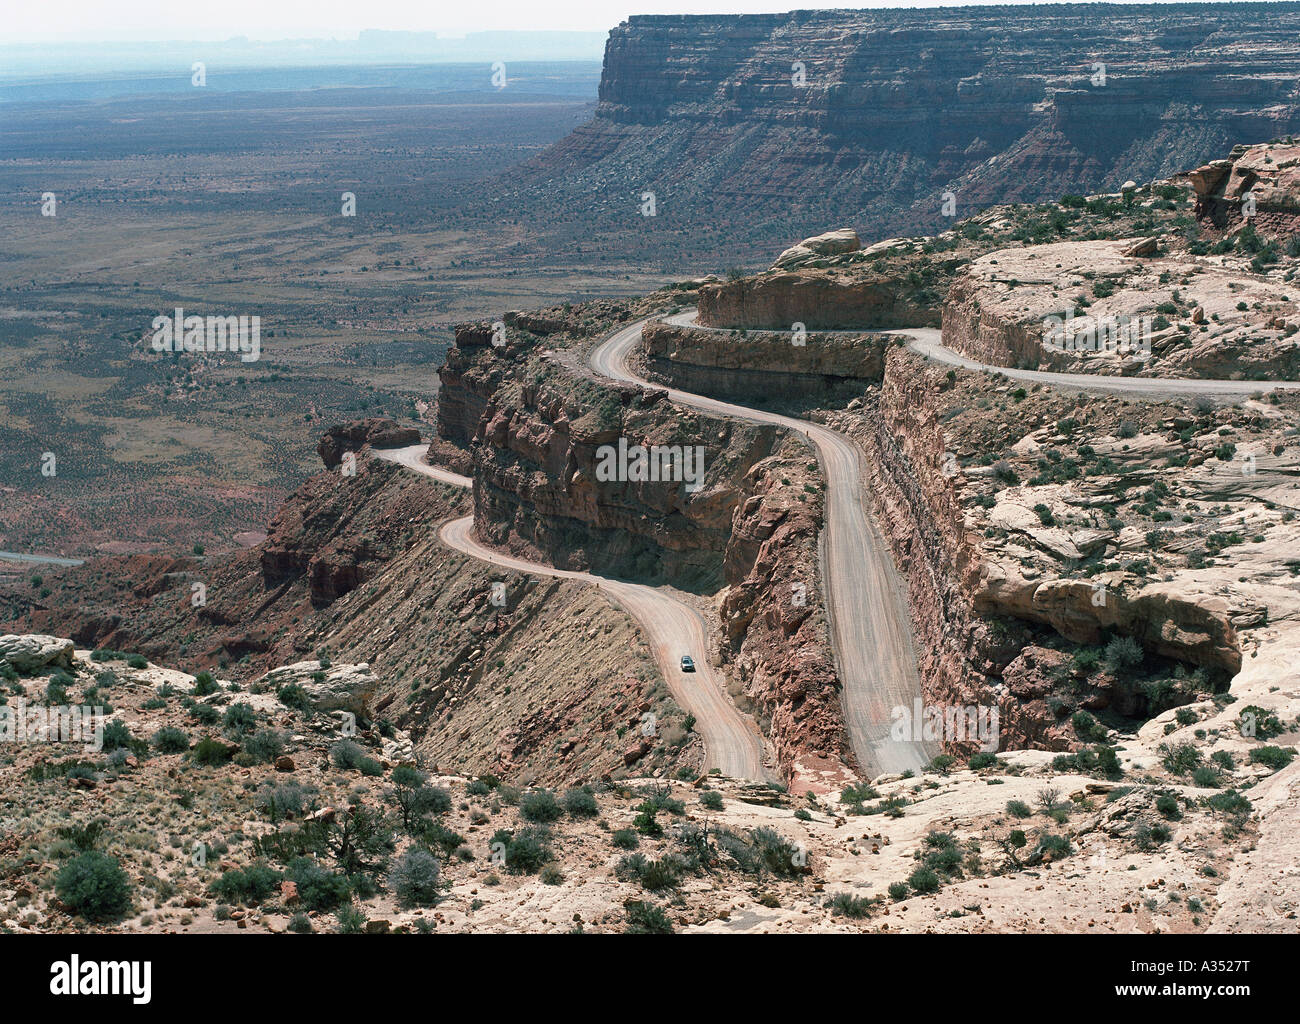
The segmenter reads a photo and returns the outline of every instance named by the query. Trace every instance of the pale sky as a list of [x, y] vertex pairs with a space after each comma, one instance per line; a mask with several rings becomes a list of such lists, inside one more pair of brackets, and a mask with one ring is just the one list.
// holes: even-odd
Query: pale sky
[[[0, 43], [67, 41], [111, 41], [222, 40], [239, 35], [262, 41], [290, 38], [354, 38], [361, 29], [435, 31], [448, 36], [483, 30], [572, 30], [605, 31], [634, 14], [695, 13], [768, 13], [817, 8], [936, 7], [945, 3], [922, 0], [853, 3], [842, 0], [556, 0], [474, 0], [468, 3], [448, 3], [443, 0], [220, 0], [214, 3], [178, 3], [174, 0], [41, 0], [35, 4], [14, 1], [0, 20]], [[963, 5], [962, 0], [947, 0], [947, 6]]]

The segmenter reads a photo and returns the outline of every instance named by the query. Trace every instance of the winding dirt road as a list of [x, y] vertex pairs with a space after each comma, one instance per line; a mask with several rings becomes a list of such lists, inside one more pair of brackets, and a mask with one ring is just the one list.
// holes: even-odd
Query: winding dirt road
[[[1300, 381], [1243, 381], [1215, 379], [1122, 377], [1094, 374], [1058, 373], [997, 366], [980, 362], [944, 346], [940, 329], [915, 328], [882, 332], [907, 336], [913, 339], [908, 346], [912, 351], [942, 363], [967, 369], [1001, 374], [1010, 379], [1089, 391], [1160, 397], [1173, 397], [1191, 395], [1206, 395], [1230, 398], [1243, 397], [1275, 390], [1300, 390]], [[865, 333], [861, 332], [828, 332], [833, 333]]]
[[[474, 537], [472, 515], [445, 523], [439, 536], [446, 545], [471, 557], [517, 572], [576, 580], [596, 584], [639, 622], [675, 701], [696, 717], [696, 727], [704, 742], [706, 756], [705, 767], [737, 779], [776, 780], [779, 776], [765, 767], [765, 744], [754, 722], [738, 710], [726, 692], [724, 676], [709, 664], [706, 622], [698, 610], [664, 590], [583, 572], [563, 570], [524, 560], [482, 544]], [[372, 450], [372, 456], [399, 464], [415, 472], [455, 486], [471, 487], [470, 479], [424, 463], [425, 444], [400, 449]], [[694, 673], [683, 673], [679, 665], [682, 654], [689, 654], [697, 665]]]
[[[851, 746], [866, 774], [919, 770], [941, 751], [935, 745], [890, 737], [893, 707], [911, 708], [921, 694], [908, 610], [902, 584], [885, 543], [864, 508], [862, 453], [848, 437], [818, 424], [740, 406], [673, 389], [665, 389], [673, 401], [713, 414], [779, 425], [806, 435], [817, 449], [827, 480], [826, 525], [821, 538], [822, 575], [826, 583], [834, 652], [842, 686], [842, 702]], [[640, 340], [643, 320], [618, 331], [593, 351], [590, 360], [592, 370], [611, 379], [663, 389], [631, 373], [626, 358]], [[668, 318], [673, 323], [689, 323], [694, 313]]]

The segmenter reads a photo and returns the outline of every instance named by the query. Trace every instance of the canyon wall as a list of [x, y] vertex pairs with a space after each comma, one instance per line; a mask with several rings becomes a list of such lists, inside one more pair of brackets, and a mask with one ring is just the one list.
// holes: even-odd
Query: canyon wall
[[[460, 330], [441, 375], [437, 421], [439, 436], [468, 446], [473, 465], [475, 528], [482, 539], [570, 569], [588, 569], [707, 591], [720, 586], [733, 512], [740, 500], [740, 482], [752, 466], [772, 453], [778, 434], [777, 428], [709, 417], [671, 405], [662, 391], [602, 384], [586, 371], [518, 344], [497, 349], [476, 344], [479, 337], [469, 328]], [[628, 447], [679, 449], [683, 456], [681, 477], [696, 464], [685, 457], [698, 454], [704, 465], [697, 487], [688, 479], [616, 479], [602, 479], [602, 461], [622, 443]]]
[[[494, 349], [489, 325], [463, 325], [442, 372], [436, 425], [443, 442], [464, 452], [474, 481], [474, 516], [479, 537], [563, 567], [589, 569], [712, 595], [727, 588], [719, 606], [720, 652], [739, 706], [755, 715], [791, 784], [829, 788], [846, 782], [849, 753], [818, 572], [817, 544], [823, 517], [820, 469], [805, 440], [777, 427], [703, 415], [671, 404], [662, 390], [613, 384], [591, 376], [576, 353], [543, 351], [511, 330], [506, 344]], [[621, 437], [633, 445], [703, 445], [707, 469], [700, 491], [688, 491], [682, 483], [601, 479], [597, 471], [599, 446], [617, 445]], [[829, 358], [834, 369], [879, 372], [880, 349], [863, 339], [847, 339]], [[730, 337], [720, 332], [692, 331], [712, 342]]]
[[880, 328], [938, 326], [932, 303], [920, 302], [895, 276], [847, 275], [811, 271], [767, 274], [730, 281], [704, 284], [699, 290], [699, 323], [708, 326], [750, 329], [771, 329], [776, 326], [803, 323], [807, 329], [856, 329], [867, 323]]
[[883, 354], [888, 341], [883, 335], [829, 335], [810, 332], [800, 337], [797, 345], [791, 332], [707, 330], [651, 320], [643, 330], [642, 355], [647, 378], [685, 390], [752, 403], [791, 398], [827, 398], [860, 393], [864, 383], [879, 379], [883, 370]]
[[[1163, 4], [1079, 4], [891, 10], [796, 11], [772, 15], [634, 16], [610, 31], [595, 118], [502, 180], [499, 204], [534, 212], [554, 243], [614, 254], [634, 248], [646, 258], [714, 271], [835, 225], [854, 226], [864, 241], [934, 232], [952, 222], [943, 214], [947, 192], [960, 218], [987, 206], [1116, 189], [1127, 178], [1142, 182], [1202, 164], [1240, 143], [1300, 131], [1300, 6], [1294, 3]], [[638, 217], [639, 197], [648, 190], [657, 196], [656, 217]]]

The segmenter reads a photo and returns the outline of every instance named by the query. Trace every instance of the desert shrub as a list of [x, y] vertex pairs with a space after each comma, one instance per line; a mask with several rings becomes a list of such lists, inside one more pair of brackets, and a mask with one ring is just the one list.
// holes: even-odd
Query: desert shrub
[[456, 852], [465, 842], [463, 837], [439, 821], [426, 821], [420, 833], [421, 841], [430, 848], [442, 850], [445, 856], [449, 856]]
[[222, 719], [223, 731], [228, 737], [239, 738], [251, 733], [257, 728], [257, 715], [251, 706], [245, 703], [237, 703], [231, 705], [226, 711]]
[[310, 857], [299, 857], [291, 861], [285, 875], [296, 884], [301, 903], [306, 910], [324, 911], [332, 909], [350, 897], [351, 888], [346, 876], [332, 872]]
[[233, 750], [225, 744], [210, 737], [205, 737], [196, 744], [191, 753], [191, 759], [194, 763], [213, 766], [225, 764], [232, 756]]
[[776, 875], [792, 876], [803, 872], [806, 855], [799, 847], [775, 830], [767, 828], [755, 828], [750, 833], [750, 839], [757, 853], [762, 868]]
[[544, 866], [539, 873], [539, 879], [544, 884], [554, 886], [562, 884], [565, 879], [565, 875], [558, 865], [554, 863], [549, 863]]
[[1295, 756], [1295, 749], [1275, 746], [1262, 746], [1250, 750], [1249, 761], [1254, 764], [1261, 764], [1275, 771], [1287, 766]]
[[700, 803], [705, 809], [715, 811], [721, 811], [724, 807], [724, 802], [721, 793], [715, 790], [709, 790], [703, 792], [700, 797]]
[[1262, 739], [1267, 739], [1281, 732], [1283, 727], [1276, 714], [1256, 705], [1247, 705], [1238, 714], [1238, 725], [1241, 736]]
[[1245, 814], [1253, 809], [1250, 800], [1235, 790], [1228, 790], [1214, 794], [1205, 800], [1206, 805], [1213, 810], [1235, 814]]
[[909, 895], [910, 889], [907, 883], [903, 882], [894, 882], [889, 885], [887, 890], [890, 898], [896, 902], [903, 900]]
[[639, 844], [639, 839], [635, 831], [628, 829], [620, 829], [613, 833], [611, 838], [614, 846], [621, 849], [635, 849]]
[[313, 927], [310, 918], [304, 913], [298, 912], [293, 915], [287, 925], [287, 930], [296, 934], [309, 934], [313, 932]]
[[191, 690], [191, 696], [198, 697], [208, 696], [217, 692], [219, 688], [211, 672], [204, 670], [196, 674], [194, 687]]
[[1195, 785], [1205, 788], [1218, 788], [1220, 781], [1220, 776], [1217, 768], [1208, 764], [1202, 764], [1192, 771], [1192, 780]]
[[269, 816], [272, 821], [277, 821], [282, 818], [296, 817], [302, 814], [309, 794], [296, 780], [283, 783], [267, 782], [258, 791], [255, 798], [255, 806]]
[[1172, 820], [1176, 820], [1182, 817], [1179, 803], [1176, 797], [1167, 793], [1158, 797], [1155, 805], [1157, 812], [1167, 819]]
[[1033, 853], [1029, 859], [1029, 863], [1038, 863], [1047, 858], [1055, 860], [1070, 854], [1071, 850], [1071, 844], [1067, 838], [1044, 832], [1040, 837]]
[[466, 786], [466, 793], [470, 796], [485, 796], [489, 794], [491, 790], [488, 784], [484, 781], [480, 779], [473, 779]]
[[277, 699], [287, 707], [303, 712], [310, 710], [310, 698], [305, 689], [299, 684], [291, 683], [281, 686], [277, 691]]
[[593, 793], [587, 787], [566, 790], [563, 800], [565, 810], [570, 817], [581, 818], [590, 818], [599, 815], [599, 808]]
[[89, 851], [76, 857], [61, 868], [56, 877], [55, 886], [58, 897], [62, 904], [74, 913], [93, 921], [110, 920], [120, 917], [129, 909], [131, 900], [129, 880], [116, 859], [95, 851]]
[[211, 893], [218, 899], [225, 903], [243, 903], [251, 905], [260, 902], [276, 890], [282, 877], [280, 873], [265, 863], [258, 862], [244, 869], [232, 869], [225, 872], [211, 884]]
[[537, 825], [516, 830], [500, 830], [493, 835], [490, 846], [495, 854], [499, 849], [504, 853], [506, 868], [512, 874], [534, 874], [546, 863], [554, 859], [550, 844], [550, 835], [548, 830]]
[[79, 825], [73, 825], [57, 828], [56, 834], [60, 840], [67, 842], [78, 852], [89, 852], [96, 848], [104, 834], [108, 823], [106, 819], [96, 819], [83, 826]]
[[1018, 475], [1010, 463], [1005, 460], [998, 460], [992, 467], [994, 477], [998, 480], [1009, 485], [1014, 486], [1020, 482]]
[[[1071, 717], [1071, 723], [1079, 737], [1087, 741], [1096, 742], [1104, 741], [1107, 735], [1107, 729], [1089, 712], [1085, 710], [1078, 710]], [[1076, 664], [1078, 659], [1078, 653], [1076, 653]]]
[[974, 770], [978, 770], [995, 765], [997, 761], [997, 757], [994, 753], [984, 752], [980, 752], [970, 756], [968, 760], [968, 768]]
[[126, 657], [127, 666], [133, 669], [140, 670], [147, 668], [148, 664], [147, 659], [138, 654], [131, 654]]
[[1163, 765], [1167, 771], [1179, 775], [1185, 775], [1197, 768], [1201, 763], [1201, 755], [1194, 745], [1189, 742], [1183, 742], [1175, 744], [1161, 743], [1157, 749]]
[[220, 712], [215, 706], [205, 703], [196, 703], [189, 710], [189, 716], [199, 724], [207, 726], [213, 725], [220, 719]]
[[834, 914], [856, 919], [864, 918], [868, 916], [873, 900], [861, 897], [856, 897], [849, 893], [838, 893], [828, 902]]
[[338, 934], [361, 934], [364, 930], [367, 920], [363, 911], [353, 906], [349, 903], [338, 908], [335, 915], [338, 923]]
[[634, 827], [638, 833], [652, 837], [657, 837], [663, 835], [663, 826], [657, 821], [656, 812], [652, 809], [640, 811], [633, 822]]
[[189, 736], [180, 729], [173, 727], [163, 727], [154, 734], [151, 740], [153, 746], [162, 754], [174, 754], [188, 751], [190, 744]]
[[257, 763], [267, 763], [272, 762], [282, 754], [285, 748], [285, 735], [276, 729], [263, 728], [255, 732], [245, 740], [242, 749], [252, 757]]
[[563, 809], [551, 791], [546, 789], [537, 789], [529, 792], [522, 797], [519, 805], [521, 814], [526, 820], [537, 823], [548, 823], [559, 819], [563, 813]]
[[909, 876], [907, 880], [909, 887], [918, 894], [929, 894], [937, 891], [940, 886], [940, 879], [937, 873], [928, 867], [922, 866], [914, 870]]
[[132, 743], [132, 735], [128, 726], [120, 720], [114, 720], [107, 723], [103, 730], [102, 739], [104, 751], [109, 752], [121, 748], [129, 748]]
[[1127, 671], [1134, 668], [1143, 661], [1143, 651], [1141, 645], [1131, 637], [1115, 637], [1106, 646], [1103, 660], [1108, 670], [1116, 674]]
[[365, 754], [364, 750], [354, 741], [344, 739], [333, 745], [330, 749], [331, 759], [337, 768], [348, 770], [355, 769], [368, 776], [376, 776], [382, 773], [382, 765]]
[[670, 920], [662, 909], [652, 904], [640, 901], [634, 901], [624, 904], [628, 922], [627, 934], [672, 934], [673, 930]]
[[1029, 805], [1022, 800], [1014, 799], [1007, 802], [1006, 807], [1006, 812], [1015, 818], [1022, 819], [1030, 817], [1033, 813]]
[[442, 880], [439, 860], [431, 851], [412, 845], [395, 862], [389, 874], [389, 881], [400, 902], [405, 906], [431, 906], [436, 903], [447, 884]]

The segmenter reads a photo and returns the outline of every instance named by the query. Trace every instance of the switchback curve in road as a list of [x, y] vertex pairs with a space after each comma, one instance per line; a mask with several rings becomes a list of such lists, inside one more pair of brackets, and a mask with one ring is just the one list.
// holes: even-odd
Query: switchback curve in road
[[[680, 705], [696, 717], [696, 727], [704, 743], [707, 771], [715, 768], [728, 777], [763, 781], [777, 778], [764, 767], [764, 743], [755, 723], [737, 709], [726, 692], [724, 676], [709, 664], [706, 623], [697, 608], [658, 588], [528, 561], [484, 545], [474, 537], [472, 515], [446, 522], [439, 536], [447, 546], [476, 559], [516, 572], [595, 583], [639, 622], [671, 693]], [[471, 487], [470, 479], [423, 462], [428, 445], [421, 444], [399, 449], [371, 449], [372, 455], [453, 486]], [[695, 673], [683, 673], [679, 665], [682, 654], [690, 654], [696, 666]]]
[[[863, 456], [856, 444], [844, 435], [816, 423], [728, 403], [645, 381], [627, 367], [627, 357], [640, 340], [644, 319], [619, 330], [593, 350], [589, 362], [594, 372], [615, 380], [665, 390], [673, 401], [711, 414], [779, 425], [806, 435], [818, 451], [827, 480], [826, 523], [820, 540], [822, 576], [825, 582], [835, 659], [842, 686], [841, 697], [850, 744], [864, 772], [871, 774], [922, 769], [940, 750], [928, 742], [892, 737], [893, 708], [905, 708], [910, 716], [921, 693], [906, 596], [888, 547], [864, 507]], [[677, 323], [687, 322], [693, 313], [669, 319]]]

